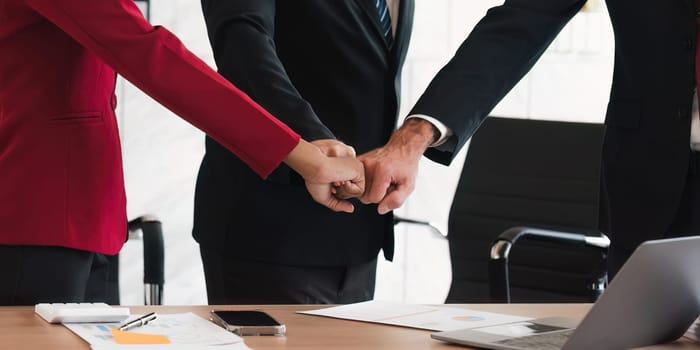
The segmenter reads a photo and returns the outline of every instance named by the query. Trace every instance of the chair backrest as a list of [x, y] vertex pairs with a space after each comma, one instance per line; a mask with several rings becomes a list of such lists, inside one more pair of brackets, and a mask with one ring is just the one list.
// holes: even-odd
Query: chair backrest
[[[452, 283], [446, 303], [468, 303], [489, 302], [488, 262], [491, 244], [497, 235], [513, 226], [527, 226], [570, 231], [598, 231], [600, 184], [600, 162], [604, 132], [603, 124], [576, 123], [489, 117], [472, 138], [450, 213], [448, 231], [452, 269]], [[544, 302], [589, 301], [583, 292], [593, 270], [604, 270], [604, 257], [599, 250], [584, 247], [575, 249], [563, 248], [548, 242], [525, 241], [511, 253], [510, 266], [511, 294], [513, 302]]]

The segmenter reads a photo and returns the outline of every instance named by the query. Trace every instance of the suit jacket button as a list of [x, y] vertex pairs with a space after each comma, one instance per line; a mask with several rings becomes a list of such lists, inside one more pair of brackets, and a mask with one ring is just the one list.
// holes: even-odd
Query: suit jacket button
[[110, 103], [113, 110], [115, 110], [117, 106], [117, 96], [114, 94], [112, 94]]

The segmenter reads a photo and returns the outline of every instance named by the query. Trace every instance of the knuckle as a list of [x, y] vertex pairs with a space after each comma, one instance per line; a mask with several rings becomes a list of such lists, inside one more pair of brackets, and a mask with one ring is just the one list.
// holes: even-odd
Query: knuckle
[[372, 202], [369, 197], [369, 195], [364, 195], [359, 198], [360, 202], [361, 202], [366, 205], [369, 204], [373, 203]]

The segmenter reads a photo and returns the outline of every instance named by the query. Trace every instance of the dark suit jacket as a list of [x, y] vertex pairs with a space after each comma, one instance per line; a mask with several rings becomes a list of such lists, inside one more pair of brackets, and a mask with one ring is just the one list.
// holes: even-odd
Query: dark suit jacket
[[113, 255], [119, 251], [126, 238], [126, 203], [118, 129], [114, 111], [116, 71], [164, 105], [204, 131], [212, 134], [230, 149], [235, 151], [263, 176], [269, 174], [298, 143], [298, 135], [279, 122], [185, 48], [179, 40], [165, 28], [150, 26], [132, 0], [0, 0], [0, 223], [0, 245], [35, 245], [60, 246]]
[[[603, 156], [603, 181], [607, 196], [610, 220], [607, 226], [614, 243], [631, 249], [644, 240], [658, 237], [667, 230], [676, 213], [684, 186], [688, 166], [690, 117], [695, 78], [696, 16], [692, 0], [608, 0], [607, 4], [615, 33], [616, 47], [613, 83], [606, 119], [607, 128]], [[473, 133], [496, 104], [532, 66], [560, 30], [586, 1], [580, 0], [507, 0], [504, 5], [491, 9], [475, 28], [454, 57], [438, 75], [414, 108], [413, 113], [423, 113], [442, 120], [455, 131], [456, 151]], [[431, 151], [430, 157], [447, 164], [455, 153]]]
[[[373, 0], [202, 0], [204, 15], [219, 72], [308, 140], [335, 138], [355, 147], [358, 154], [383, 145], [395, 126], [399, 101], [399, 75], [408, 45], [413, 15], [413, 0], [402, 0], [395, 44], [390, 48], [381, 33], [378, 15]], [[389, 259], [393, 253], [393, 224], [391, 215], [379, 216], [375, 206], [365, 206], [357, 202], [355, 214], [334, 213], [312, 201], [300, 181], [295, 180], [288, 169], [277, 170], [268, 181], [261, 181], [236, 157], [211, 139], [206, 139], [206, 155], [201, 166], [196, 188], [194, 234], [199, 243], [211, 248], [220, 247], [236, 257], [294, 265], [341, 266], [374, 260], [381, 247]]]

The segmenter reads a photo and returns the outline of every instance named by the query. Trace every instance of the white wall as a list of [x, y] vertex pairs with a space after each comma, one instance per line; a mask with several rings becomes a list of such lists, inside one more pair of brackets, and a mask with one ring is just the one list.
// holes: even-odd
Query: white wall
[[[145, 213], [155, 214], [163, 219], [166, 251], [165, 258], [166, 287], [164, 293], [164, 302], [168, 304], [206, 304], [205, 284], [197, 245], [191, 236], [194, 185], [197, 171], [203, 154], [203, 134], [162, 107], [125, 81], [121, 80], [118, 89], [119, 100], [118, 109], [123, 148], [128, 205], [127, 210], [130, 219]], [[213, 66], [213, 61], [198, 0], [152, 0], [151, 21], [155, 24], [161, 24], [180, 37], [189, 48]], [[139, 241], [127, 242], [120, 256], [122, 304], [139, 304], [143, 302], [141, 246]]]
[[[123, 139], [129, 214], [130, 218], [146, 213], [154, 213], [163, 219], [166, 238], [166, 287], [164, 300], [166, 304], [205, 304], [206, 300], [201, 264], [196, 244], [191, 237], [193, 192], [196, 174], [203, 152], [203, 135], [161, 107], [123, 80], [119, 87], [120, 104], [118, 109]], [[591, 3], [589, 11], [579, 14], [562, 33], [531, 73], [525, 77], [495, 110], [494, 115], [517, 117], [602, 122], [609, 89], [612, 66], [612, 35], [606, 11], [599, 3]], [[414, 34], [404, 70], [402, 116], [409, 109], [437, 71], [451, 56], [468, 33], [489, 8], [503, 2], [496, 0], [416, 0]], [[449, 255], [446, 241], [421, 227], [397, 226], [395, 262], [391, 263], [381, 262], [378, 272], [376, 299], [426, 303], [441, 303], [446, 296], [450, 279]], [[463, 155], [450, 167], [439, 166], [426, 160], [422, 161], [416, 192], [399, 212], [402, 216], [430, 220], [446, 231], [448, 212], [463, 160]], [[152, 0], [152, 23], [164, 25], [180, 37], [195, 53], [213, 65], [198, 0]], [[122, 304], [142, 303], [140, 242], [128, 242], [122, 253]]]

